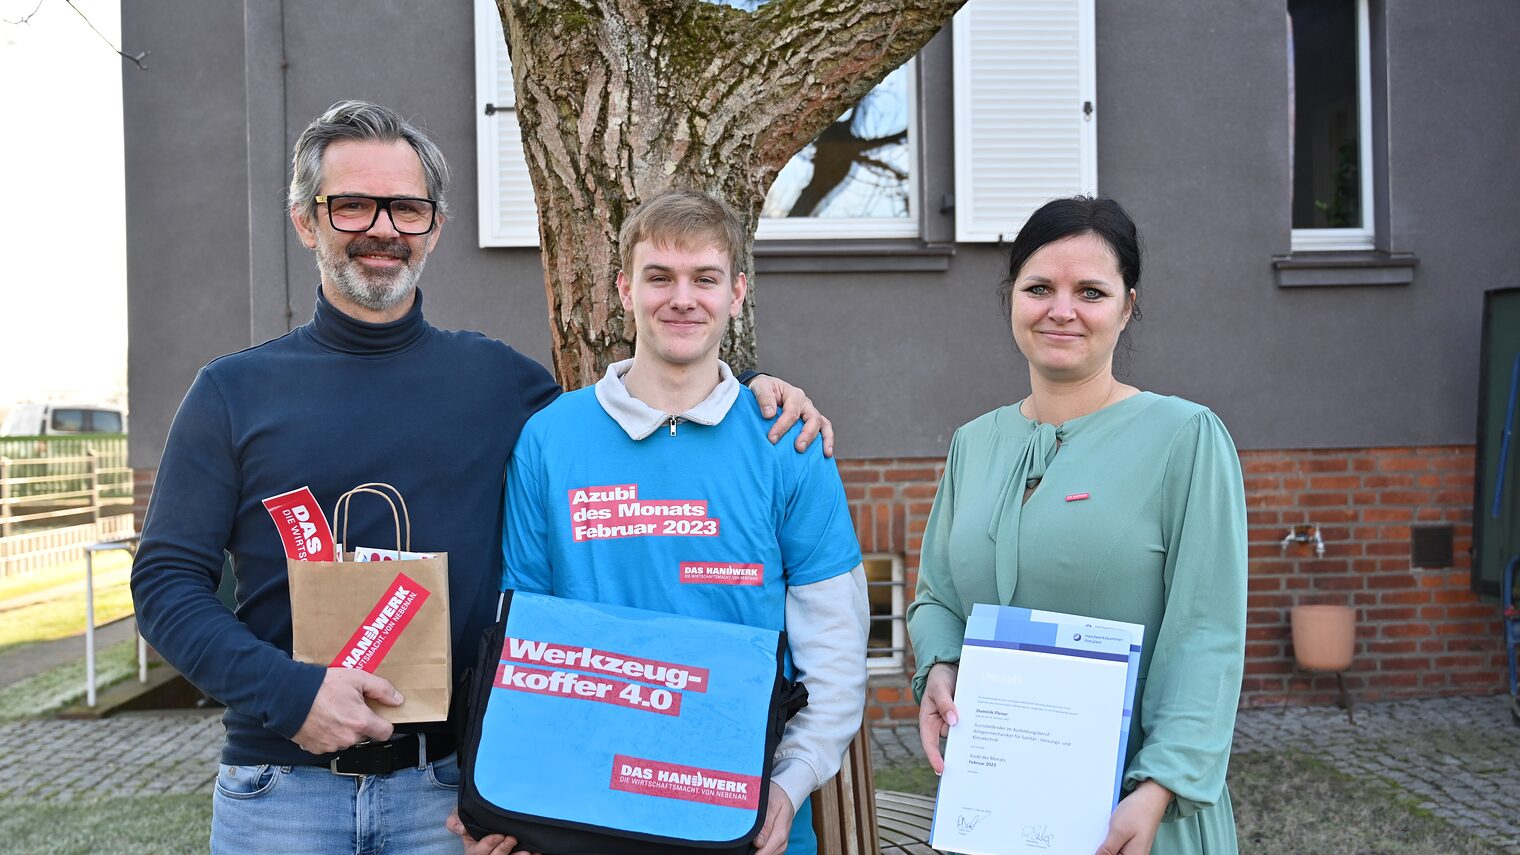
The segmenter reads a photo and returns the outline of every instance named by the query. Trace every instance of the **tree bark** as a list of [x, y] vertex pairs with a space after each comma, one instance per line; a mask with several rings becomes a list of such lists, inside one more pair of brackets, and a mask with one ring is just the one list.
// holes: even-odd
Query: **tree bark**
[[[702, 190], [729, 201], [740, 216], [748, 235], [741, 264], [752, 272], [752, 242], [766, 192], [785, 163], [889, 73], [919, 51], [966, 0], [773, 0], [752, 13], [699, 0], [497, 0], [511, 58], [526, 159], [537, 202], [556, 377], [569, 390], [595, 381], [608, 363], [630, 356], [635, 333], [631, 319], [625, 320], [616, 294], [617, 230], [639, 202], [673, 186]], [[723, 357], [737, 372], [756, 365], [754, 287], [724, 340]]]

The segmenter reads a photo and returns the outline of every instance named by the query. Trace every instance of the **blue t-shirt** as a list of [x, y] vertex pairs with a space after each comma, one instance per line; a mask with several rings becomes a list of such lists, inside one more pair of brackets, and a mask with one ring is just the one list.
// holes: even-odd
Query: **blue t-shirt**
[[785, 587], [820, 582], [851, 570], [862, 560], [837, 469], [816, 443], [799, 455], [788, 437], [772, 446], [753, 394], [744, 388], [722, 422], [711, 426], [686, 421], [634, 441], [599, 404], [591, 387], [564, 395], [528, 420], [509, 466], [503, 547], [507, 587], [584, 600], [613, 603], [784, 630]]

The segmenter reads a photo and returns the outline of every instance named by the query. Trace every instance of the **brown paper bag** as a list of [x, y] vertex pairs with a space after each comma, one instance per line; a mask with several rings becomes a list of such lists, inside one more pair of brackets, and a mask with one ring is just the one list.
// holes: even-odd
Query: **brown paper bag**
[[[332, 667], [360, 667], [390, 681], [406, 699], [399, 707], [369, 702], [372, 709], [392, 723], [444, 721], [448, 715], [452, 685], [451, 641], [447, 553], [438, 553], [431, 558], [354, 562], [350, 551], [341, 562], [315, 562], [292, 559], [287, 561], [293, 628], [293, 655], [296, 660]], [[335, 543], [346, 544], [349, 500], [361, 492], [385, 497], [396, 521], [397, 552], [412, 551], [409, 515], [398, 491], [389, 485], [375, 483], [360, 485], [339, 498], [335, 505], [332, 525]], [[401, 501], [399, 517], [396, 502], [376, 487], [389, 489]], [[406, 521], [405, 538], [401, 537], [403, 515]]]

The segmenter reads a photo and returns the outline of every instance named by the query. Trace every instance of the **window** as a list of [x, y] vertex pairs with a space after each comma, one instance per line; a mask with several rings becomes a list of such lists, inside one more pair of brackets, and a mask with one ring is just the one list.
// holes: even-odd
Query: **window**
[[[803, 256], [849, 256], [875, 270], [945, 269], [944, 258], [910, 258], [931, 242], [939, 247], [954, 242], [995, 242], [1014, 234], [1031, 212], [1050, 198], [1096, 191], [1096, 104], [1093, 0], [968, 0], [953, 20], [952, 50], [914, 59], [892, 73], [783, 168], [766, 199], [756, 236], [771, 247], [757, 246], [756, 256], [776, 254], [774, 270], [814, 270]], [[475, 0], [475, 29], [480, 246], [537, 246], [537, 217], [516, 117], [511, 69], [495, 4]], [[953, 135], [954, 182], [926, 176], [920, 162], [941, 163], [950, 160]], [[750, 10], [764, 0], [720, 0]]]
[[52, 419], [51, 430], [55, 432], [65, 432], [76, 433], [85, 431], [85, 411], [78, 409], [57, 409], [52, 411]]
[[122, 432], [122, 419], [119, 413], [103, 410], [95, 410], [93, 414], [91, 428], [93, 432], [116, 433]]
[[1372, 164], [1371, 71], [1368, 0], [1288, 0], [1292, 250], [1365, 250], [1374, 248], [1374, 226]]
[[1278, 287], [1300, 287], [1409, 285], [1420, 262], [1414, 253], [1398, 247], [1389, 210], [1387, 117], [1388, 59], [1386, 0], [1288, 0], [1286, 9], [1289, 98], [1289, 144], [1291, 231], [1291, 253], [1272, 256]]
[[872, 671], [901, 672], [905, 661], [904, 655], [907, 641], [905, 620], [906, 596], [902, 557], [897, 554], [866, 554], [863, 559], [870, 610], [870, 624], [867, 653], [868, 668]]
[[765, 198], [757, 239], [792, 238], [918, 237], [916, 183], [917, 136], [912, 60], [894, 71], [783, 167]]

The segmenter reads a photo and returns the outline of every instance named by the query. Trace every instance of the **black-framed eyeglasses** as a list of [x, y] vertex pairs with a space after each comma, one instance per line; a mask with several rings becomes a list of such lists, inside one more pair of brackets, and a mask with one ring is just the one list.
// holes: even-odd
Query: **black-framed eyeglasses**
[[345, 232], [365, 232], [374, 226], [381, 210], [385, 210], [397, 232], [410, 235], [428, 234], [435, 226], [437, 203], [431, 199], [410, 197], [385, 197], [362, 195], [319, 195], [314, 197], [315, 203], [327, 205], [330, 223], [335, 230]]

